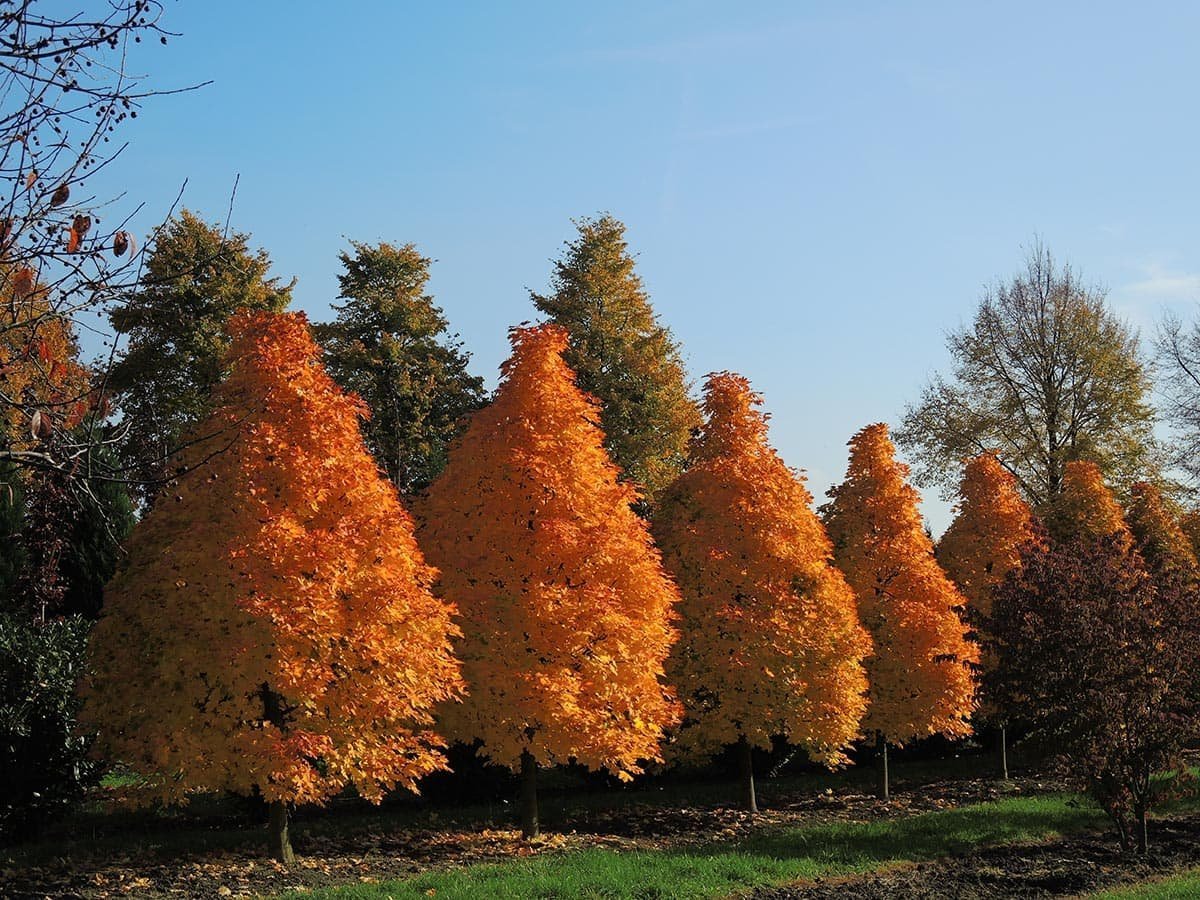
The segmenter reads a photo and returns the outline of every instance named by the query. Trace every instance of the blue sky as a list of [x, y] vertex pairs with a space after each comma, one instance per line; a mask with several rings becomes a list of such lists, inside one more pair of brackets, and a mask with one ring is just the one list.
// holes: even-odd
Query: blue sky
[[[316, 320], [327, 317], [345, 240], [413, 242], [435, 260], [431, 288], [490, 384], [507, 350], [506, 327], [534, 317], [527, 289], [542, 290], [574, 217], [609, 211], [623, 220], [656, 308], [681, 342], [693, 376], [725, 368], [745, 373], [766, 397], [774, 441], [789, 464], [806, 470], [817, 498], [845, 472], [845, 441], [864, 423], [896, 420], [932, 371], [945, 366], [944, 332], [969, 317], [984, 285], [1013, 273], [1036, 235], [1109, 293], [1114, 307], [1147, 336], [1165, 306], [1192, 316], [1200, 299], [1200, 53], [1200, 3], [458, 3], [167, 2], [164, 23], [183, 37], [141, 49], [133, 65], [163, 88], [214, 79], [200, 92], [154, 100], [123, 133], [131, 146], [95, 186], [148, 202], [138, 230], [149, 231], [187, 178], [184, 203], [211, 219], [224, 218], [235, 176], [241, 176], [231, 221], [269, 251], [280, 277], [297, 277], [296, 302]], [[934, 501], [925, 508], [936, 531], [945, 526], [946, 507]]]

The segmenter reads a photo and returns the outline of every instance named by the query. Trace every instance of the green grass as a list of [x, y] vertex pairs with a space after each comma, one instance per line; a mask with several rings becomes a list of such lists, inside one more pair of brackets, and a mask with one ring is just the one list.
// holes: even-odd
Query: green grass
[[1141, 883], [1099, 893], [1092, 895], [1095, 900], [1182, 900], [1189, 898], [1200, 897], [1200, 867], [1179, 875]]
[[983, 845], [1036, 840], [1104, 825], [1102, 812], [1070, 795], [1006, 798], [997, 802], [868, 823], [837, 823], [769, 831], [734, 842], [677, 850], [626, 852], [591, 849], [426, 873], [407, 879], [377, 884], [359, 884], [313, 891], [305, 896], [365, 900], [418, 898], [432, 895], [441, 898], [712, 898], [751, 888], [825, 876], [863, 872], [892, 865], [931, 859]]

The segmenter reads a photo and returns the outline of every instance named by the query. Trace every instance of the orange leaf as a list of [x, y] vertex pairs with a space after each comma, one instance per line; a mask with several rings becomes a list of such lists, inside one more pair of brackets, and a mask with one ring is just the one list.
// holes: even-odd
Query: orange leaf
[[34, 274], [32, 269], [27, 266], [17, 271], [13, 278], [13, 291], [14, 295], [17, 299], [21, 299], [27, 296], [33, 291], [34, 285]]

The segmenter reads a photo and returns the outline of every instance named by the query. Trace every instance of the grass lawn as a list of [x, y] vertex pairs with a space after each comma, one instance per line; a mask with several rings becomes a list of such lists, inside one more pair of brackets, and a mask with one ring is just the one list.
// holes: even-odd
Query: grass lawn
[[979, 845], [1038, 840], [1105, 824], [1102, 812], [1071, 794], [1033, 797], [1017, 797], [957, 809], [877, 822], [825, 824], [767, 832], [736, 842], [676, 850], [635, 852], [587, 850], [426, 873], [409, 879], [375, 884], [358, 884], [291, 895], [325, 898], [470, 898], [680, 898], [721, 897], [738, 890], [824, 876], [855, 873], [962, 852]]
[[1179, 875], [1128, 886], [1092, 895], [1095, 900], [1179, 900], [1200, 897], [1200, 868]]

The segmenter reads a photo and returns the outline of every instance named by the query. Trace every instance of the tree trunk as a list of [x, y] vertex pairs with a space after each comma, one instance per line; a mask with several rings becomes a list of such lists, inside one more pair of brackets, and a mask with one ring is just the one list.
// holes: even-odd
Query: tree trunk
[[1137, 821], [1137, 850], [1140, 855], [1145, 855], [1148, 851], [1148, 840], [1147, 817], [1145, 806], [1138, 806], [1135, 810]]
[[287, 804], [283, 801], [277, 800], [270, 803], [270, 811], [268, 831], [268, 849], [272, 858], [290, 867], [295, 865], [295, 856], [290, 840]]
[[1006, 727], [1001, 724], [1000, 731], [1000, 743], [1002, 770], [1002, 776], [1005, 781], [1009, 780], [1009, 776], [1007, 752]]
[[526, 839], [531, 839], [539, 835], [539, 826], [537, 788], [537, 761], [526, 749], [521, 755], [521, 824], [522, 836]]
[[752, 747], [743, 735], [739, 740], [737, 747], [737, 751], [742, 800], [742, 808], [753, 815], [758, 813], [755, 788], [753, 766]]
[[881, 733], [878, 738], [881, 751], [882, 780], [881, 780], [879, 797], [885, 802], [890, 802], [890, 796], [889, 765], [888, 754], [888, 744], [885, 736]]

